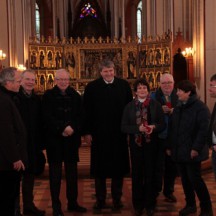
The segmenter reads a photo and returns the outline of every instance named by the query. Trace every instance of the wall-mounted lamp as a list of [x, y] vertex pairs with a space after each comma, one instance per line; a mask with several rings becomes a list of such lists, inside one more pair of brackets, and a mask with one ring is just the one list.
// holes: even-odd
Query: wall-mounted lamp
[[194, 52], [193, 48], [189, 47], [190, 48], [185, 48], [184, 52], [183, 50], [182, 53], [185, 57], [192, 57], [194, 53]]
[[19, 64], [17, 67], [17, 68], [19, 71], [23, 71], [27, 69], [26, 68], [23, 64]]
[[0, 50], [0, 69], [1, 71], [3, 67], [2, 64], [2, 60], [5, 60], [6, 58], [6, 54], [2, 52], [4, 51]]
[[0, 60], [2, 60], [6, 59], [6, 54], [2, 52], [4, 51], [0, 50]]

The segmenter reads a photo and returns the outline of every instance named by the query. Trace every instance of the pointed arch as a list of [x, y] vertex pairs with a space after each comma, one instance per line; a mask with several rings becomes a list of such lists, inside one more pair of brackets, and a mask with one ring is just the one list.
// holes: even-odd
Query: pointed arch
[[75, 38], [80, 37], [80, 38], [89, 37], [93, 37], [97, 38], [101, 36], [104, 37], [108, 35], [107, 30], [107, 28], [103, 14], [104, 14], [104, 12], [96, 0], [83, 0], [85, 1], [80, 1], [76, 9], [75, 10], [75, 18], [73, 27], [72, 31], [69, 35]]

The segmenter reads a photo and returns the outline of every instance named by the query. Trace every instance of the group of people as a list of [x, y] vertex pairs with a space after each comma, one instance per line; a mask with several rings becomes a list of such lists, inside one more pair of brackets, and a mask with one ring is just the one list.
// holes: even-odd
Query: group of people
[[[64, 163], [66, 186], [67, 208], [68, 212], [87, 212], [86, 208], [79, 205], [77, 201], [78, 195], [78, 176], [77, 163], [79, 159], [78, 150], [81, 144], [81, 135], [91, 147], [90, 171], [95, 183], [95, 191], [96, 201], [93, 207], [96, 212], [107, 207], [106, 199], [107, 193], [106, 180], [111, 177], [112, 210], [119, 210], [123, 208], [122, 196], [124, 177], [130, 173], [130, 162], [131, 164], [132, 192], [132, 202], [135, 216], [141, 216], [144, 210], [148, 216], [154, 215], [158, 195], [162, 191], [168, 202], [177, 202], [174, 192], [175, 177], [180, 175], [185, 196], [186, 204], [179, 212], [179, 216], [185, 216], [197, 211], [195, 194], [200, 202], [200, 216], [213, 216], [212, 204], [208, 190], [201, 176], [201, 162], [207, 159], [209, 146], [213, 148], [213, 162], [214, 172], [216, 168], [216, 140], [215, 107], [210, 122], [210, 112], [206, 105], [197, 97], [195, 85], [187, 80], [179, 81], [175, 90], [173, 75], [166, 73], [160, 76], [160, 87], [157, 91], [152, 93], [148, 82], [142, 78], [136, 80], [133, 87], [134, 95], [128, 82], [115, 76], [115, 67], [113, 62], [105, 59], [99, 65], [100, 77], [87, 85], [82, 98], [70, 85], [70, 73], [64, 69], [57, 70], [55, 76], [55, 86], [45, 92], [41, 99], [34, 93], [35, 75], [34, 71], [30, 70], [25, 71], [20, 75], [16, 68], [5, 68], [0, 73], [0, 134], [0, 215], [9, 216], [21, 216], [19, 204], [20, 179], [22, 181], [23, 215], [45, 216], [45, 211], [38, 209], [33, 203], [33, 190], [37, 156], [36, 152], [45, 147], [49, 166], [49, 177], [53, 216], [64, 216], [61, 205], [60, 193], [62, 174], [62, 163]], [[210, 95], [216, 98], [216, 75], [211, 77], [210, 88]]]

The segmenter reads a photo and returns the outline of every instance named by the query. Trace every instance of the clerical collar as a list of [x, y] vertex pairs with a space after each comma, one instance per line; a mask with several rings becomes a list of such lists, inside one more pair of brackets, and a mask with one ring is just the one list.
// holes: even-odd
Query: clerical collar
[[112, 84], [114, 82], [114, 78], [109, 82], [105, 80], [103, 81], [107, 84]]
[[146, 100], [146, 98], [144, 99], [138, 98], [138, 101], [142, 103]]

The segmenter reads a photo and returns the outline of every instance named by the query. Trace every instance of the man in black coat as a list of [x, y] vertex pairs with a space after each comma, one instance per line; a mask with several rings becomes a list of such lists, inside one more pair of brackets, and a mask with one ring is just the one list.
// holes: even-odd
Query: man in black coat
[[[216, 179], [216, 102], [215, 104], [211, 115], [210, 126], [209, 124], [208, 135], [208, 143], [209, 147], [212, 147], [212, 164], [213, 170], [215, 177], [215, 181]], [[209, 93], [212, 98], [216, 98], [216, 74], [213, 74], [210, 80], [210, 84]]]
[[179, 211], [179, 216], [184, 216], [189, 215], [197, 211], [195, 195], [196, 194], [200, 202], [201, 213], [198, 215], [203, 216], [213, 216], [212, 206], [210, 197], [209, 192], [205, 183], [201, 176], [201, 162], [207, 159], [209, 154], [208, 146], [206, 142], [207, 135], [210, 116], [210, 113], [207, 107], [203, 102], [198, 99], [196, 92], [196, 88], [194, 84], [187, 80], [183, 80], [177, 84], [177, 93], [179, 101], [173, 112], [170, 125], [171, 127], [170, 136], [171, 144], [170, 142], [171, 155], [172, 159], [178, 164], [181, 177], [182, 184], [185, 196], [186, 206]]
[[56, 84], [53, 88], [45, 92], [42, 100], [43, 106], [43, 113], [45, 126], [46, 148], [49, 166], [49, 171], [50, 187], [53, 211], [53, 216], [62, 216], [64, 215], [61, 208], [61, 203], [59, 199], [62, 173], [62, 161], [64, 163], [66, 182], [66, 194], [68, 202], [68, 211], [82, 212], [86, 212], [86, 208], [79, 206], [77, 202], [78, 193], [77, 170], [77, 163], [79, 160], [78, 150], [81, 143], [81, 137], [80, 133], [81, 127], [81, 97], [73, 88], [69, 86], [70, 82], [70, 73], [64, 69], [60, 69], [56, 71], [55, 80]]
[[[22, 178], [22, 187], [23, 209], [23, 213], [26, 215], [44, 216], [45, 211], [39, 209], [34, 205], [33, 198], [33, 191], [35, 174], [37, 170], [37, 162], [39, 159], [39, 153], [43, 154], [42, 153], [41, 145], [42, 141], [41, 133], [42, 129], [41, 102], [39, 96], [34, 93], [35, 81], [36, 77], [35, 76], [35, 72], [32, 70], [27, 70], [22, 72], [21, 77], [22, 78], [21, 82], [21, 86], [18, 94], [19, 98], [19, 110], [27, 131], [27, 150], [29, 162], [28, 167], [23, 173]], [[17, 202], [17, 216], [20, 214], [19, 196]]]
[[0, 215], [9, 216], [13, 216], [15, 212], [15, 200], [17, 196], [17, 189], [20, 181], [20, 176], [19, 171], [25, 170], [27, 163], [26, 140], [26, 134], [25, 127], [15, 103], [16, 97], [19, 90], [21, 79], [20, 74], [16, 68], [9, 67], [4, 69], [0, 72], [0, 99], [1, 103], [0, 110]]
[[111, 189], [114, 209], [119, 209], [123, 207], [121, 200], [124, 174], [125, 175], [129, 173], [129, 161], [128, 146], [126, 138], [126, 134], [121, 133], [121, 119], [125, 105], [132, 100], [132, 91], [127, 81], [114, 76], [114, 62], [107, 60], [103, 60], [99, 65], [99, 69], [101, 77], [89, 83], [86, 87], [84, 94], [84, 104], [85, 116], [84, 129], [83, 127], [86, 142], [91, 145], [91, 174], [95, 177], [96, 202], [93, 209], [100, 209], [105, 207], [106, 191], [106, 178], [112, 178]]

